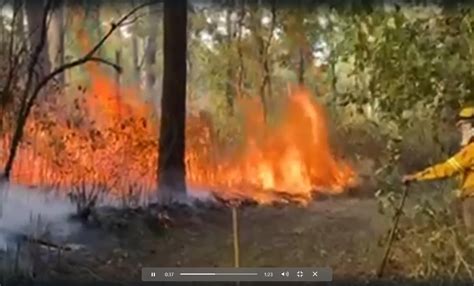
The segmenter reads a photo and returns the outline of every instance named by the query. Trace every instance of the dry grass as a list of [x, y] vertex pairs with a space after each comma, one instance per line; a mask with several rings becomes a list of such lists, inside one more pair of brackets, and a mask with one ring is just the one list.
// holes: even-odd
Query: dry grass
[[100, 184], [93, 184], [82, 181], [82, 182], [73, 187], [72, 191], [68, 194], [70, 199], [76, 206], [76, 217], [81, 220], [85, 222], [89, 221], [90, 218], [95, 219], [98, 217], [95, 215], [96, 211], [96, 207], [99, 202], [107, 192], [107, 186]]

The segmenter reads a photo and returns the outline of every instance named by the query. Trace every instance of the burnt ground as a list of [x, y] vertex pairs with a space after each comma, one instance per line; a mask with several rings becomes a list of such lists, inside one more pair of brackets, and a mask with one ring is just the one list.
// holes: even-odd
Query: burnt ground
[[[122, 281], [140, 281], [140, 266], [172, 267], [177, 266], [202, 267], [233, 266], [232, 225], [231, 211], [226, 208], [206, 208], [194, 210], [183, 208], [174, 210], [170, 215], [172, 219], [172, 226], [164, 231], [158, 228], [158, 222], [147, 219], [147, 215], [139, 212], [103, 211], [100, 220], [104, 222], [100, 228], [90, 227], [71, 239], [75, 242], [86, 246], [83, 250], [65, 253], [59, 267], [51, 267], [47, 274], [43, 272], [42, 278], [70, 278], [89, 280]], [[377, 243], [378, 238], [385, 230], [387, 224], [382, 216], [378, 214], [375, 200], [367, 199], [329, 199], [324, 201], [313, 202], [307, 207], [288, 205], [278, 207], [264, 206], [245, 207], [239, 210], [240, 247], [241, 266], [250, 267], [265, 266], [269, 267], [332, 266], [336, 276], [368, 276], [372, 270], [376, 268], [378, 255], [366, 255], [381, 250]]]
[[[226, 208], [200, 208], [193, 210], [186, 208], [170, 211], [171, 227], [164, 230], [142, 210], [129, 211], [106, 209], [101, 210], [100, 219], [104, 223], [99, 227], [87, 227], [71, 237], [71, 241], [85, 246], [79, 250], [63, 252], [59, 258], [50, 259], [37, 268], [35, 281], [51, 281], [63, 280], [71, 282], [107, 282], [119, 285], [140, 281], [140, 268], [144, 266], [165, 267], [181, 266], [196, 267], [233, 267], [232, 225], [231, 211]], [[316, 267], [329, 266], [333, 269], [335, 279], [351, 283], [340, 285], [355, 285], [355, 281], [370, 280], [381, 260], [383, 249], [378, 243], [390, 224], [387, 218], [378, 213], [376, 201], [372, 198], [332, 198], [322, 201], [316, 201], [305, 207], [286, 205], [278, 207], [256, 206], [245, 207], [239, 210], [241, 267]], [[389, 275], [395, 274], [394, 269], [389, 269]]]

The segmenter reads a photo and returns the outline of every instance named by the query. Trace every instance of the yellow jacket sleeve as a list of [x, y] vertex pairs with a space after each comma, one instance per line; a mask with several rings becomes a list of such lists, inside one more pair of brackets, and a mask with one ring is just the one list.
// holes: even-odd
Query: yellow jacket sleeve
[[453, 176], [462, 172], [469, 168], [474, 167], [474, 143], [468, 145], [462, 149], [456, 154], [444, 162], [437, 164], [433, 166], [429, 167], [422, 171], [414, 174], [416, 180], [430, 180], [441, 179]]

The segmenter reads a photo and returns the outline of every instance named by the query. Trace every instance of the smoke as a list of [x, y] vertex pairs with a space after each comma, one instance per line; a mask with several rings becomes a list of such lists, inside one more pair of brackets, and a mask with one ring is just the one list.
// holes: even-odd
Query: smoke
[[62, 241], [70, 234], [80, 226], [69, 221], [68, 218], [75, 210], [75, 206], [69, 202], [67, 198], [58, 196], [55, 192], [23, 187], [6, 182], [0, 182], [0, 249], [6, 249], [8, 245], [12, 243], [20, 237], [31, 236], [45, 236], [54, 241]]

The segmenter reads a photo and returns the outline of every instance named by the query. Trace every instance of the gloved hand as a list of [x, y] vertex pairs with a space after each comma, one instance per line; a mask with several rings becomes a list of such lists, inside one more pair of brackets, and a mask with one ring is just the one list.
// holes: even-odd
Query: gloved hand
[[402, 183], [404, 184], [408, 184], [416, 180], [416, 177], [413, 175], [404, 175], [402, 178]]

